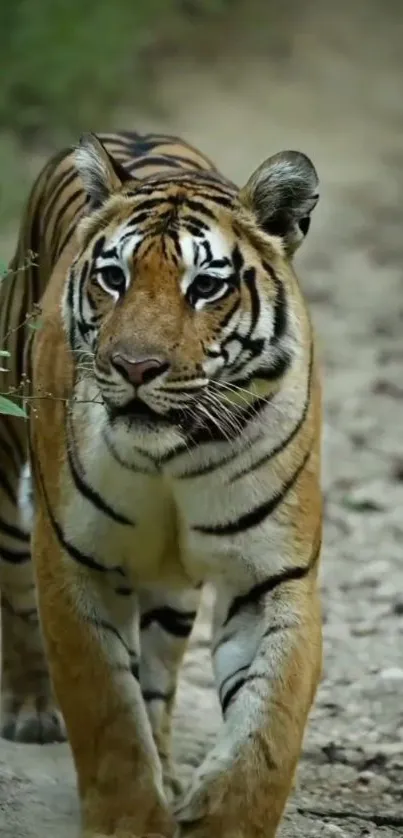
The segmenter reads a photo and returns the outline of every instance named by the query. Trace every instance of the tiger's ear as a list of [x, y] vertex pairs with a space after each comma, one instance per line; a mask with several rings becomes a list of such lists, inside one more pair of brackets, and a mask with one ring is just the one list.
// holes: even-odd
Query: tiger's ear
[[74, 154], [75, 164], [90, 202], [90, 209], [97, 209], [112, 195], [120, 190], [124, 182], [132, 179], [130, 173], [110, 155], [96, 135], [90, 133], [82, 136]]
[[308, 231], [310, 224], [310, 216], [319, 198], [318, 190], [319, 180], [315, 169], [308, 156], [296, 151], [283, 151], [269, 158], [258, 167], [239, 194], [239, 199], [242, 205], [254, 213], [260, 226], [267, 232], [282, 238], [287, 252], [290, 255], [298, 248]]

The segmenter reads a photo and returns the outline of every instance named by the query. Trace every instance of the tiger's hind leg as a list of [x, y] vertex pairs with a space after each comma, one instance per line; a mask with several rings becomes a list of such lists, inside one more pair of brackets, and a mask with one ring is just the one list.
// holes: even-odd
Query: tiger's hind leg
[[142, 591], [140, 598], [141, 617], [140, 622], [141, 651], [140, 668], [140, 682], [143, 695], [162, 766], [165, 791], [172, 801], [181, 791], [173, 769], [171, 753], [171, 736], [172, 716], [179, 670], [195, 620], [201, 591], [192, 589], [180, 592], [171, 592], [160, 589]]
[[29, 472], [27, 466], [22, 465], [23, 452], [19, 450], [12, 420], [1, 416], [0, 433], [0, 576], [2, 661], [1, 682], [1, 724], [0, 731], [3, 738], [20, 742], [44, 743], [64, 740], [65, 736], [62, 718], [54, 703], [43, 647], [37, 610], [34, 580], [30, 551], [29, 525], [22, 512], [20, 504], [20, 473], [25, 474], [23, 492], [29, 490]]

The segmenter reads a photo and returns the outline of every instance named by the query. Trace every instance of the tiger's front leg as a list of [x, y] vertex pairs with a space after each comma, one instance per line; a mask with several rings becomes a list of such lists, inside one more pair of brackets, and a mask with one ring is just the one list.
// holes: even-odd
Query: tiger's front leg
[[91, 570], [76, 559], [62, 546], [55, 521], [50, 519], [50, 513], [41, 498], [33, 539], [33, 553], [36, 564], [39, 606], [53, 683], [65, 720], [77, 772], [83, 824], [83, 837], [90, 838], [109, 836], [116, 838], [137, 838], [150, 834], [167, 837], [172, 834], [171, 819], [163, 790], [161, 767], [139, 685], [139, 654], [136, 597], [113, 599], [114, 589], [107, 583], [114, 571]]
[[304, 730], [319, 678], [321, 666], [321, 627], [315, 568], [320, 548], [316, 546], [307, 561], [268, 578], [246, 591], [217, 587], [213, 653], [217, 687], [224, 718], [223, 730], [212, 750], [196, 773], [190, 789], [177, 807], [176, 816], [180, 826], [177, 836], [192, 838], [274, 838], [290, 791], [301, 748]]
[[154, 738], [161, 761], [165, 791], [169, 800], [174, 799], [180, 793], [180, 785], [175, 773], [171, 752], [171, 736], [172, 716], [177, 686], [179, 669], [186, 649], [196, 616], [201, 592], [197, 589], [174, 591], [153, 588], [155, 590], [143, 590], [140, 595], [140, 631], [141, 645], [140, 682]]

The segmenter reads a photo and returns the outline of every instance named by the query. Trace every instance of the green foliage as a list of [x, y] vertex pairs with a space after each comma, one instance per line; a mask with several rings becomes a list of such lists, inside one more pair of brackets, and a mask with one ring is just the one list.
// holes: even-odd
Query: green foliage
[[6, 397], [0, 395], [0, 414], [4, 414], [20, 418], [27, 418], [26, 411], [20, 406]]
[[128, 0], [14, 0], [0, 3], [0, 30], [3, 34], [1, 52], [0, 128], [12, 129], [29, 138], [38, 131], [66, 128], [73, 132], [88, 127], [103, 127], [110, 109], [136, 97], [144, 90], [152, 74], [149, 51], [162, 38], [170, 37], [183, 19], [199, 18], [227, 10], [234, 0]]
[[138, 56], [147, 43], [150, 27], [157, 23], [161, 8], [169, 17], [174, 0], [148, 0], [144, 2], [124, 0], [37, 0], [15, 0], [0, 5], [0, 30], [7, 35], [2, 44], [2, 63], [7, 70], [2, 76], [0, 107], [0, 124], [25, 132], [33, 131], [49, 122], [54, 125], [63, 124], [74, 130], [85, 123], [92, 124], [100, 117], [100, 108], [112, 105], [115, 98], [124, 99], [138, 82]]
[[53, 149], [73, 140], [84, 130], [105, 130], [118, 127], [114, 114], [119, 107], [140, 104], [147, 108], [158, 105], [152, 89], [158, 69], [158, 60], [165, 48], [193, 48], [194, 38], [204, 29], [210, 33], [218, 17], [225, 21], [240, 0], [0, 0], [0, 30], [2, 37], [0, 56], [0, 226], [7, 224], [18, 215], [33, 178], [43, 159], [36, 166], [31, 156], [33, 140], [38, 151], [49, 154], [49, 144]]

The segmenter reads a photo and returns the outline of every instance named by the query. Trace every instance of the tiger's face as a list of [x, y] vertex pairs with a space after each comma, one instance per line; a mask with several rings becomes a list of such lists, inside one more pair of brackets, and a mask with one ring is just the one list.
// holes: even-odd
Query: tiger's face
[[[81, 252], [72, 267], [64, 314], [73, 348], [85, 360], [81, 368], [94, 379], [112, 424], [136, 425], [156, 429], [172, 424], [191, 434], [207, 427], [227, 438], [239, 425], [239, 417], [272, 389], [287, 370], [298, 347], [298, 321], [294, 309], [299, 293], [289, 258], [304, 235], [310, 210], [307, 199], [300, 215], [271, 209], [273, 234], [253, 210], [252, 193], [258, 188], [251, 181], [241, 193], [213, 175], [194, 173], [125, 182], [103, 148], [92, 140], [92, 145], [80, 149], [78, 159], [83, 181], [97, 207], [81, 225]], [[302, 157], [312, 178], [313, 166]], [[274, 201], [275, 183], [269, 200]]]

